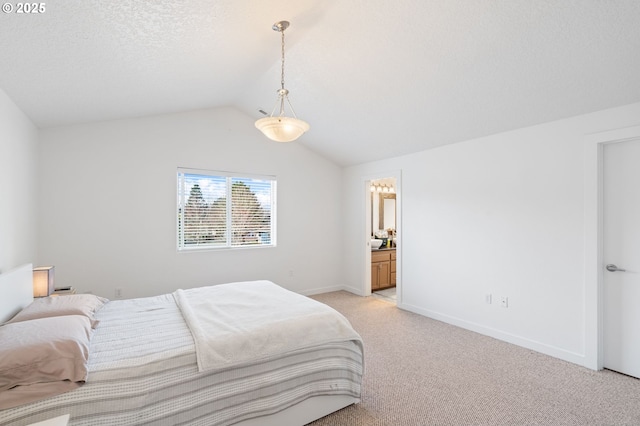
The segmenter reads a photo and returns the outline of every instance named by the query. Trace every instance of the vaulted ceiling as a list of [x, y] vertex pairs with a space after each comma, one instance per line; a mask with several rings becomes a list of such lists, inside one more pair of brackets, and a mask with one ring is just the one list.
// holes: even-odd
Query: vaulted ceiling
[[257, 119], [262, 116], [257, 110], [272, 111], [280, 81], [280, 34], [270, 29], [274, 22], [287, 19], [285, 80], [295, 112], [312, 127], [298, 142], [341, 165], [357, 164], [640, 101], [640, 0], [188, 0], [180, 1], [158, 0], [60, 0], [46, 3], [44, 14], [1, 13], [0, 20], [0, 86], [39, 128], [222, 106], [234, 107]]

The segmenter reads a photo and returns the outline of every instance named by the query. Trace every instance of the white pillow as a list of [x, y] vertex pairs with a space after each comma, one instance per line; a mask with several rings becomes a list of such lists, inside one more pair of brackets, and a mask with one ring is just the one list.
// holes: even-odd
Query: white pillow
[[91, 320], [85, 316], [77, 315], [68, 315], [8, 323], [0, 327], [0, 401], [0, 409], [3, 409], [59, 394], [80, 386], [87, 378], [88, 373], [87, 364], [90, 340], [92, 335]]
[[80, 315], [85, 316], [91, 320], [93, 329], [97, 326], [98, 322], [93, 315], [109, 300], [90, 294], [76, 294], [78, 295], [53, 296], [35, 299], [31, 304], [26, 307], [10, 320], [9, 323], [13, 323], [42, 318], [71, 315]]

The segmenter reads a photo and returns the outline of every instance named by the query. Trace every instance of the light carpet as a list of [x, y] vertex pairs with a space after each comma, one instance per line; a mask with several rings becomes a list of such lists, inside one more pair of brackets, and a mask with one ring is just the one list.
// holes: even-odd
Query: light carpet
[[640, 380], [609, 371], [594, 371], [517, 346], [399, 309], [393, 304], [370, 297], [360, 297], [347, 292], [333, 292], [312, 297], [331, 306], [346, 316], [365, 341], [365, 369], [362, 401], [309, 424], [315, 426], [496, 425], [640, 425]]

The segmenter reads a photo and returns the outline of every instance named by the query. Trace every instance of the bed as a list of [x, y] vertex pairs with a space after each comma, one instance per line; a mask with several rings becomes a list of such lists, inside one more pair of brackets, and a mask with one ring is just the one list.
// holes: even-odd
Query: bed
[[[25, 425], [70, 413], [69, 425], [268, 425], [302, 425], [360, 401], [363, 368], [363, 342], [344, 317], [329, 307], [306, 297], [290, 292], [268, 281], [251, 281], [176, 291], [171, 294], [135, 299], [109, 301], [90, 295], [82, 296], [101, 305], [81, 319], [79, 315], [64, 316], [64, 320], [77, 319], [89, 332], [86, 382], [64, 381], [77, 386], [57, 395], [0, 410], [0, 424]], [[5, 297], [0, 303], [0, 323], [29, 312], [32, 306], [31, 287], [31, 264], [0, 275], [0, 290]], [[30, 319], [8, 323], [0, 327], [33, 325], [49, 319]], [[61, 296], [57, 300], [71, 303], [73, 296]], [[288, 319], [286, 313], [291, 308], [294, 316]], [[11, 389], [29, 389], [31, 384]], [[270, 324], [267, 328], [265, 319], [268, 315]]]

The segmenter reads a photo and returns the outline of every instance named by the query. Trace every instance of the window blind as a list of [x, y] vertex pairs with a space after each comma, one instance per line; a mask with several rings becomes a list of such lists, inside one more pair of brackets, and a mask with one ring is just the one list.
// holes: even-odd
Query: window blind
[[220, 172], [188, 169], [178, 169], [177, 212], [178, 250], [189, 250], [242, 247], [275, 246], [275, 202], [276, 178], [271, 176], [242, 176]]

